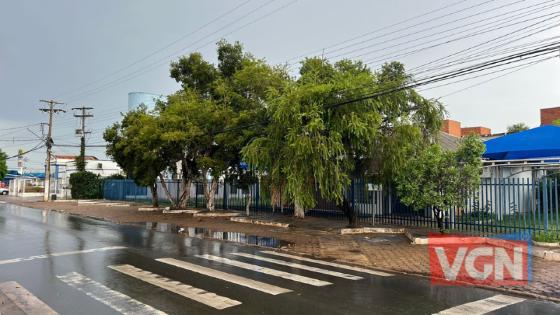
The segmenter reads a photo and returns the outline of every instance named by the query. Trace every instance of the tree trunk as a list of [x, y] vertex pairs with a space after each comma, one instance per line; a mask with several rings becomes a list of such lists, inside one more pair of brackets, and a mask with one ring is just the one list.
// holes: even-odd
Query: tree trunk
[[434, 217], [435, 215], [437, 223], [440, 233], [443, 234], [444, 234], [445, 230], [443, 224], [443, 211], [439, 209], [440, 208], [434, 206], [432, 209], [433, 209]]
[[152, 198], [152, 205], [154, 208], [158, 208], [159, 206], [159, 200], [157, 188], [157, 184], [155, 181], [151, 187], [150, 186]]
[[252, 192], [251, 187], [249, 187], [247, 196], [246, 207], [246, 215], [249, 216], [250, 216], [250, 208], [252, 201]]
[[159, 176], [160, 182], [161, 184], [166, 196], [170, 202], [172, 206], [172, 207], [176, 207], [177, 205], [176, 201], [173, 199], [170, 193], [167, 185], [162, 175]]
[[205, 179], [206, 187], [204, 190], [205, 197], [206, 201], [206, 208], [210, 211], [214, 211], [215, 209], [215, 204], [214, 202], [216, 193], [218, 186], [218, 179], [216, 178], [212, 178], [210, 189], [208, 189], [207, 181]]
[[348, 218], [350, 227], [356, 227], [357, 225], [357, 215], [354, 210], [350, 204], [349, 200], [347, 198], [343, 198], [343, 200], [341, 204], [337, 205], [338, 208], [343, 211], [344, 215]]
[[296, 200], [294, 203], [294, 217], [298, 218], [302, 218], [302, 220], [305, 216], [305, 212], [304, 208], [300, 205], [298, 201]]
[[187, 180], [183, 178], [182, 180], [183, 188], [182, 186], [182, 191], [180, 197], [178, 201], [178, 206], [182, 209], [186, 209], [188, 206], [188, 202], [190, 198], [190, 192], [191, 184], [192, 184], [191, 180]]

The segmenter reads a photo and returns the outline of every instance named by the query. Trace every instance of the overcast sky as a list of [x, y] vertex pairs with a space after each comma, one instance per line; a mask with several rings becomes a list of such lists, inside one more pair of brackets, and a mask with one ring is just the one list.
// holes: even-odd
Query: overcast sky
[[[72, 117], [70, 108], [83, 105], [94, 107], [94, 118], [88, 121], [92, 134], [89, 144], [102, 144], [101, 132], [127, 109], [127, 92], [142, 91], [167, 95], [180, 88], [168, 75], [169, 62], [179, 55], [199, 50], [210, 60], [215, 61], [215, 42], [222, 38], [243, 43], [248, 51], [273, 63], [296, 62], [311, 52], [334, 60], [344, 57], [355, 57], [369, 62], [373, 68], [387, 59], [399, 60], [411, 69], [476, 45], [483, 44], [501, 36], [502, 44], [518, 38], [506, 48], [560, 35], [555, 23], [559, 23], [560, 1], [550, 0], [402, 0], [382, 1], [360, 0], [207, 0], [203, 1], [169, 0], [104, 0], [88, 1], [66, 0], [3, 0], [0, 4], [0, 148], [10, 155], [16, 154], [18, 148], [29, 149], [36, 145], [35, 136], [26, 129], [3, 130], [47, 121], [46, 114], [39, 111], [39, 99], [54, 99], [67, 103], [61, 107], [69, 111], [55, 118], [54, 142], [61, 144], [79, 144], [73, 130], [78, 127], [78, 120]], [[532, 66], [494, 74], [423, 91], [427, 97], [441, 98], [451, 118], [462, 122], [464, 126], [488, 126], [495, 132], [503, 132], [508, 124], [524, 122], [533, 127], [539, 125], [539, 108], [560, 106], [560, 58], [554, 58]], [[44, 149], [28, 155], [28, 167], [32, 170], [43, 170]], [[56, 154], [77, 154], [78, 148], [55, 148]], [[104, 158], [104, 148], [91, 148], [87, 153]], [[368, 32], [374, 32], [352, 41], [346, 41]], [[39, 126], [31, 126], [33, 132], [40, 133]], [[494, 53], [492, 48], [481, 55]], [[13, 159], [8, 166], [16, 167]]]

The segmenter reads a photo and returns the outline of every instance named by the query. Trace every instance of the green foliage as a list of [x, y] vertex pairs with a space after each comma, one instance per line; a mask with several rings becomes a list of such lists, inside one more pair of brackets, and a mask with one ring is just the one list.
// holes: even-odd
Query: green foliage
[[519, 132], [524, 131], [530, 129], [525, 123], [520, 122], [509, 126], [507, 128], [507, 134], [510, 134]]
[[269, 123], [263, 135], [256, 137], [242, 151], [245, 159], [258, 170], [266, 172], [268, 180], [277, 191], [284, 191], [297, 207], [312, 208], [316, 202], [315, 190], [319, 191], [322, 197], [336, 202], [340, 205], [348, 204], [344, 193], [353, 177], [375, 174], [389, 181], [407, 160], [407, 155], [426, 145], [439, 130], [444, 111], [439, 103], [425, 99], [411, 89], [377, 98], [364, 100], [334, 107], [330, 105], [377, 91], [406, 84], [409, 80], [401, 64], [393, 63], [385, 65], [379, 73], [372, 73], [363, 63], [345, 60], [332, 64], [320, 58], [310, 58], [303, 61], [298, 81], [288, 81], [281, 92], [269, 93], [268, 110]]
[[454, 206], [462, 206], [464, 202], [464, 193], [477, 189], [480, 182], [480, 176], [482, 172], [482, 162], [481, 157], [484, 151], [484, 144], [474, 136], [470, 136], [463, 139], [459, 149], [455, 152], [444, 151], [438, 144], [432, 145], [412, 158], [410, 162], [406, 164], [403, 170], [397, 178], [396, 187], [402, 202], [417, 209], [423, 209], [427, 207], [432, 207], [441, 211], [445, 211]]
[[170, 166], [169, 148], [161, 145], [161, 129], [157, 117], [147, 110], [146, 106], [142, 106], [136, 110], [128, 112], [123, 118], [122, 122], [116, 123], [112, 126], [106, 129], [104, 133], [104, 138], [107, 143], [107, 155], [112, 157], [126, 173], [131, 178], [139, 185], [151, 187], [152, 191], [153, 205], [157, 206], [158, 196], [154, 194], [155, 184], [159, 175]]
[[554, 229], [548, 231], [535, 234], [532, 239], [535, 241], [540, 242], [555, 243], [560, 242], [560, 231]]
[[86, 168], [85, 153], [85, 138], [83, 137], [81, 137], [80, 153], [75, 162], [76, 162], [76, 166], [78, 171], [80, 172], [84, 172]]
[[7, 167], [6, 158], [7, 160], [7, 156], [1, 149], [0, 151], [0, 180], [3, 180], [6, 175], [8, 170]]
[[219, 41], [217, 52], [219, 64], [215, 66], [204, 60], [197, 52], [181, 58], [171, 65], [171, 76], [182, 85], [182, 90], [170, 96], [168, 101], [157, 106], [162, 134], [162, 145], [171, 148], [170, 158], [176, 162], [181, 162], [182, 178], [186, 180], [202, 179], [206, 189], [206, 176], [210, 175], [215, 183], [221, 175], [244, 182], [252, 176], [240, 168], [241, 157], [240, 150], [254, 137], [262, 133], [265, 119], [267, 94], [284, 87], [287, 76], [283, 69], [270, 67], [263, 60], [259, 60], [244, 52], [240, 42], [231, 44], [225, 41]]
[[560, 126], [560, 119], [557, 119], [553, 121], [552, 123], [553, 124], [551, 125]]
[[70, 175], [71, 194], [73, 199], [95, 199], [102, 198], [102, 185], [103, 181], [99, 176], [93, 173], [89, 172], [77, 172]]

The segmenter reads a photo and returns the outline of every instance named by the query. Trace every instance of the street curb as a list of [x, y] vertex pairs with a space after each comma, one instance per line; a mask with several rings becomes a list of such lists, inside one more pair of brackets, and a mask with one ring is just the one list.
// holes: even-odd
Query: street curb
[[233, 217], [229, 219], [231, 220], [230, 221], [234, 222], [250, 224], [254, 224], [258, 225], [269, 226], [284, 228], [289, 228], [290, 225], [287, 223], [275, 222], [252, 219], [241, 217]]
[[203, 212], [203, 210], [185, 209], [177, 209], [175, 210], [163, 209], [163, 213], [166, 214], [195, 214]]
[[363, 227], [361, 228], [345, 228], [340, 230], [340, 234], [342, 235], [361, 234], [369, 234], [373, 233], [382, 234], [401, 234], [405, 233], [405, 229], [403, 228], [398, 228], [376, 227]]
[[142, 212], [146, 211], [144, 212], [157, 211], [161, 211], [165, 209], [163, 208], [147, 207], [139, 207], [137, 210], [141, 212]]
[[242, 215], [240, 213], [230, 212], [225, 213], [207, 212], [202, 212], [200, 213], [194, 213], [193, 216], [196, 217], [233, 217]]

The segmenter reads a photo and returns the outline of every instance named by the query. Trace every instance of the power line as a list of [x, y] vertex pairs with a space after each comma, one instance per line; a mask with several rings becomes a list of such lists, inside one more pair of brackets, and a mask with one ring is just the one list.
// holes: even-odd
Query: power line
[[560, 47], [560, 42], [556, 42], [556, 43], [521, 53], [511, 55], [460, 69], [449, 72], [431, 76], [413, 82], [408, 84], [401, 85], [397, 87], [378, 91], [371, 94], [363, 95], [356, 98], [324, 106], [327, 108], [336, 108], [345, 105], [370, 99], [405, 90], [457, 77], [486, 70], [491, 68], [505, 65], [521, 61], [525, 58], [533, 58], [552, 53], [556, 53]]
[[[213, 32], [204, 36], [186, 46], [179, 49], [170, 54], [163, 58], [159, 58], [159, 59], [137, 70], [126, 75], [104, 84], [99, 87], [76, 93], [70, 94], [69, 99], [74, 100], [78, 98], [78, 97], [82, 97], [97, 93], [97, 90], [103, 90], [106, 86], [111, 86], [120, 80], [124, 78], [131, 77], [120, 83], [125, 82], [137, 76], [136, 74], [142, 74], [147, 69], [154, 69], [153, 65], [157, 67], [160, 65], [167, 63], [169, 59], [178, 54], [204, 40], [209, 36], [216, 34], [229, 27], [235, 24], [254, 13], [278, 0], [269, 0], [252, 10], [248, 12], [239, 18], [225, 25]], [[215, 42], [216, 40], [211, 41]]]
[[[247, 0], [220, 15], [190, 32], [181, 36], [175, 40], [167, 44], [160, 48], [155, 50], [139, 59], [138, 59], [131, 63], [98, 79], [85, 84], [73, 90], [80, 90], [86, 87], [90, 86], [94, 84], [102, 81], [112, 76], [132, 67], [169, 48], [183, 40], [190, 37], [210, 25], [233, 13], [253, 0]], [[65, 95], [70, 93], [63, 93], [60, 95]]]

